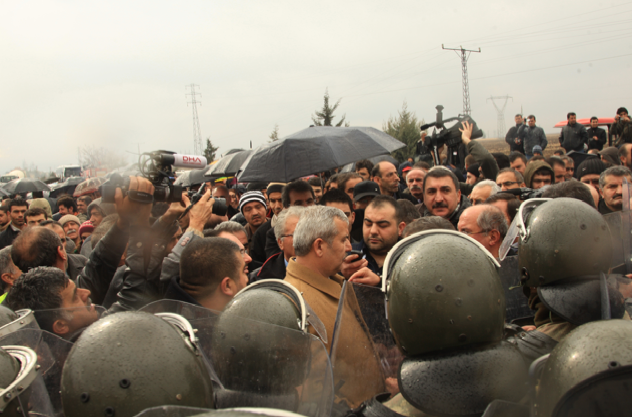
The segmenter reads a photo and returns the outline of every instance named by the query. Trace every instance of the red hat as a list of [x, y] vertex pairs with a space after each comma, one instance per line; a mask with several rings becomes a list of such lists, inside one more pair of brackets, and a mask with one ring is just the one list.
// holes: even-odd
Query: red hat
[[82, 223], [79, 229], [79, 236], [86, 232], [93, 232], [94, 228], [93, 224], [89, 221], [85, 221], [87, 222]]

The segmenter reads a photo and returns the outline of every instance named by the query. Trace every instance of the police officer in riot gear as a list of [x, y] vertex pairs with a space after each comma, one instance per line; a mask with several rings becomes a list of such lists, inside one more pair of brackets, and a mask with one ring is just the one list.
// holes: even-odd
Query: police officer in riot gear
[[560, 342], [576, 326], [604, 318], [622, 318], [625, 312], [623, 295], [617, 290], [616, 280], [606, 278], [612, 257], [612, 243], [607, 223], [600, 214], [587, 204], [572, 198], [532, 199], [524, 203], [517, 216], [520, 239], [518, 261], [521, 274], [521, 284], [529, 298], [530, 307], [536, 311], [535, 322], [537, 330]]
[[108, 316], [92, 324], [80, 336], [69, 355], [62, 372], [61, 389], [65, 417], [105, 416], [110, 417], [132, 416], [149, 407], [163, 405], [180, 405], [204, 408], [213, 408], [213, 393], [210, 376], [202, 354], [198, 348], [192, 327], [184, 318], [175, 314], [162, 313], [162, 317], [142, 312], [123, 312]]
[[543, 367], [536, 399], [533, 408], [533, 415], [549, 417], [583, 416], [592, 417], [628, 415], [632, 407], [632, 347], [629, 342], [632, 338], [632, 322], [625, 320], [608, 320], [588, 323], [580, 326], [571, 332], [551, 353]]
[[11, 417], [26, 417], [32, 415], [52, 415], [50, 405], [45, 398], [38, 398], [41, 394], [45, 397], [45, 393], [34, 390], [35, 382], [39, 376], [36, 353], [26, 346], [0, 346], [0, 415]]
[[[398, 243], [389, 254], [385, 263], [388, 303], [387, 308], [390, 327], [399, 347], [406, 355], [398, 373], [398, 381], [401, 394], [386, 402], [379, 396], [365, 403], [355, 414], [367, 416], [405, 415], [410, 416], [435, 416], [480, 415], [492, 400], [518, 401], [528, 393], [528, 367], [534, 357], [540, 356], [547, 351], [525, 355], [521, 346], [525, 342], [519, 338], [507, 337], [505, 330], [505, 298], [498, 274], [499, 264], [481, 244], [461, 233], [444, 230], [429, 230], [411, 236]], [[463, 264], [468, 266], [467, 273], [463, 269]]]

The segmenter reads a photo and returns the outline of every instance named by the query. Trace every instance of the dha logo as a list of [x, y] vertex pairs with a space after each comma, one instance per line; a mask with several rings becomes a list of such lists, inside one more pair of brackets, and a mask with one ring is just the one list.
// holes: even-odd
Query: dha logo
[[183, 162], [188, 163], [192, 163], [201, 164], [201, 159], [198, 157], [183, 156]]

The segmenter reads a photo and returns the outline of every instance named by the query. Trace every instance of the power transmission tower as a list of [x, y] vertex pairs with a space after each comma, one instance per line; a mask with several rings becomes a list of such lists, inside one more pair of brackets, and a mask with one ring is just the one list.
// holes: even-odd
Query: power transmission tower
[[467, 63], [469, 56], [471, 52], [480, 53], [481, 51], [480, 46], [478, 50], [468, 50], [464, 49], [460, 45], [459, 49], [453, 48], [445, 48], [442, 43], [442, 49], [447, 50], [451, 50], [455, 51], [459, 55], [460, 55], [462, 67], [462, 73], [463, 95], [463, 115], [470, 115], [471, 113], [469, 90], [468, 78], [467, 69]]
[[[505, 128], [504, 111], [506, 107], [507, 101], [511, 98], [513, 102], [513, 98], [507, 95], [505, 96], [496, 96], [498, 97], [491, 96], [486, 100], [491, 100], [497, 112], [497, 121], [498, 137], [501, 138], [505, 133]], [[504, 98], [504, 102], [501, 109], [496, 104], [494, 100], [503, 100]]]
[[191, 96], [191, 101], [186, 102], [192, 104], [193, 114], [193, 125], [194, 155], [202, 155], [203, 152], [202, 143], [199, 120], [197, 110], [197, 104], [201, 105], [201, 101], [198, 101], [196, 95], [202, 95], [195, 90], [200, 87], [194, 84], [190, 84], [190, 85], [184, 88], [190, 88], [190, 92], [185, 94], [185, 96]]

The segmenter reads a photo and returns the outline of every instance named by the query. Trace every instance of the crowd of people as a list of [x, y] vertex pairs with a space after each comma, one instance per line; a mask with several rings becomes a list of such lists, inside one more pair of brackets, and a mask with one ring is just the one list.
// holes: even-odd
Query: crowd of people
[[[0, 207], [1, 316], [9, 317], [1, 326], [20, 320], [13, 312], [32, 311], [40, 330], [74, 345], [59, 373], [44, 374], [55, 416], [135, 415], [152, 406], [177, 405], [206, 409], [254, 406], [289, 410], [303, 415], [492, 415], [505, 407], [506, 415], [558, 415], [559, 410], [578, 410], [584, 403], [606, 416], [630, 406], [623, 385], [630, 382], [632, 330], [626, 302], [632, 295], [626, 248], [627, 184], [632, 183], [632, 130], [626, 108], [620, 108], [610, 131], [615, 146], [607, 147], [607, 136], [594, 117], [588, 130], [570, 113], [560, 136], [561, 150], [546, 158], [547, 138], [533, 116], [516, 115], [516, 125], [507, 132], [508, 154], [488, 152], [479, 140], [471, 140], [472, 124], [462, 123], [462, 143], [468, 155], [459, 163], [436, 165], [412, 158], [404, 162], [357, 160], [351, 173], [334, 170], [289, 182], [208, 183], [194, 206], [185, 192], [181, 202], [147, 204], [133, 198], [135, 194], [153, 195], [155, 187], [147, 178], [131, 176], [127, 192], [117, 189], [114, 203], [104, 203], [98, 191], [81, 197], [37, 198], [16, 195], [4, 198]], [[197, 352], [194, 321], [207, 313], [220, 317], [210, 346], [199, 347], [208, 362], [184, 359], [175, 351]], [[156, 306], [185, 317], [176, 326], [183, 337], [172, 340], [162, 321], [136, 312]], [[292, 338], [279, 336], [278, 327], [314, 335], [325, 353], [325, 361], [312, 346], [307, 354]], [[509, 291], [523, 291], [530, 314], [508, 321]], [[607, 381], [613, 368], [615, 389], [607, 396], [581, 384], [598, 374]], [[585, 357], [573, 365], [587, 369], [581, 376], [564, 374], [570, 350]], [[297, 357], [325, 374], [317, 383], [296, 367]], [[556, 367], [540, 367], [534, 387], [528, 371], [547, 354]], [[139, 393], [129, 387], [153, 383], [138, 376], [151, 374], [156, 386]], [[160, 374], [175, 367], [169, 383], [163, 384]], [[249, 320], [263, 323], [259, 334], [248, 327]], [[327, 386], [327, 371], [334, 382]]]

